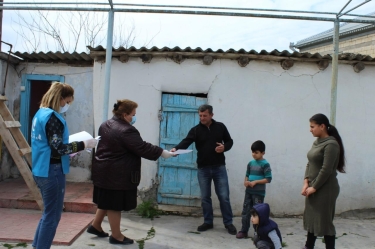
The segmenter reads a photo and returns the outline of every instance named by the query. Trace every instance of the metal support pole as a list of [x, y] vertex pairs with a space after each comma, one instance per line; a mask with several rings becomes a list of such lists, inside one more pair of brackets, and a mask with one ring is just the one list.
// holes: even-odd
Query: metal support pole
[[111, 64], [112, 56], [113, 33], [114, 19], [114, 11], [115, 10], [111, 9], [108, 14], [108, 22], [107, 39], [105, 67], [105, 84], [104, 89], [103, 110], [103, 117], [102, 115], [103, 122], [108, 119], [108, 113], [110, 85]]
[[339, 43], [339, 32], [340, 22], [338, 18], [334, 23], [333, 45], [332, 66], [331, 92], [330, 121], [330, 123], [333, 125], [337, 124], [336, 123], [336, 115], [337, 95], [337, 89], [338, 69], [338, 63]]

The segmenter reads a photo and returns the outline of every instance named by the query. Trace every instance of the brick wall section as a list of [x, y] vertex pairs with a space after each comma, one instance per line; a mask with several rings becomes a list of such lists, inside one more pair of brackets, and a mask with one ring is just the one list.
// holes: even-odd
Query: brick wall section
[[[363, 37], [358, 37], [340, 42], [339, 49], [340, 53], [352, 53], [356, 54], [369, 55], [374, 58], [375, 58], [375, 34], [369, 34], [371, 35], [361, 36]], [[301, 50], [300, 52], [319, 53], [323, 55], [328, 54], [332, 54], [333, 52], [333, 45], [325, 45], [325, 46], [314, 48], [309, 49], [309, 48]]]

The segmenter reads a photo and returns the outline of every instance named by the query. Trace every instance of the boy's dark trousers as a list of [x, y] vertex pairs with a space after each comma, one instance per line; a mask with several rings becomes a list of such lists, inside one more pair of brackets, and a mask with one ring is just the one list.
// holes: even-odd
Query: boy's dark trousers
[[255, 244], [256, 248], [259, 249], [275, 249], [272, 243], [270, 243], [267, 241], [261, 240], [256, 243]]
[[253, 207], [256, 204], [263, 203], [264, 201], [264, 196], [256, 195], [248, 193], [248, 191], [245, 191], [245, 195], [243, 207], [242, 216], [242, 226], [241, 230], [242, 232], [247, 234], [249, 230], [250, 226], [250, 218], [251, 216], [250, 211]]

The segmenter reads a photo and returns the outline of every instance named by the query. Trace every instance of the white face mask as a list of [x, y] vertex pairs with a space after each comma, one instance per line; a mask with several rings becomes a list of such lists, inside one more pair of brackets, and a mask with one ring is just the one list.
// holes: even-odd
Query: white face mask
[[60, 107], [60, 113], [65, 113], [69, 108], [69, 104], [66, 103], [63, 107]]

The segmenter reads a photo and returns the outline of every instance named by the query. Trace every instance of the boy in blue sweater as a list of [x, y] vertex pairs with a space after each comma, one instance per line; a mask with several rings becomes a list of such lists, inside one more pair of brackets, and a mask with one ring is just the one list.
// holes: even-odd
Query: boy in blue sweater
[[253, 143], [251, 147], [252, 153], [254, 160], [250, 161], [247, 166], [246, 177], [245, 175], [244, 186], [246, 187], [242, 215], [242, 229], [237, 233], [236, 238], [240, 239], [248, 237], [248, 233], [250, 226], [250, 218], [251, 214], [250, 211], [255, 204], [263, 203], [265, 195], [266, 183], [271, 182], [272, 178], [271, 170], [270, 165], [263, 157], [265, 153], [265, 145], [262, 141], [258, 140]]

